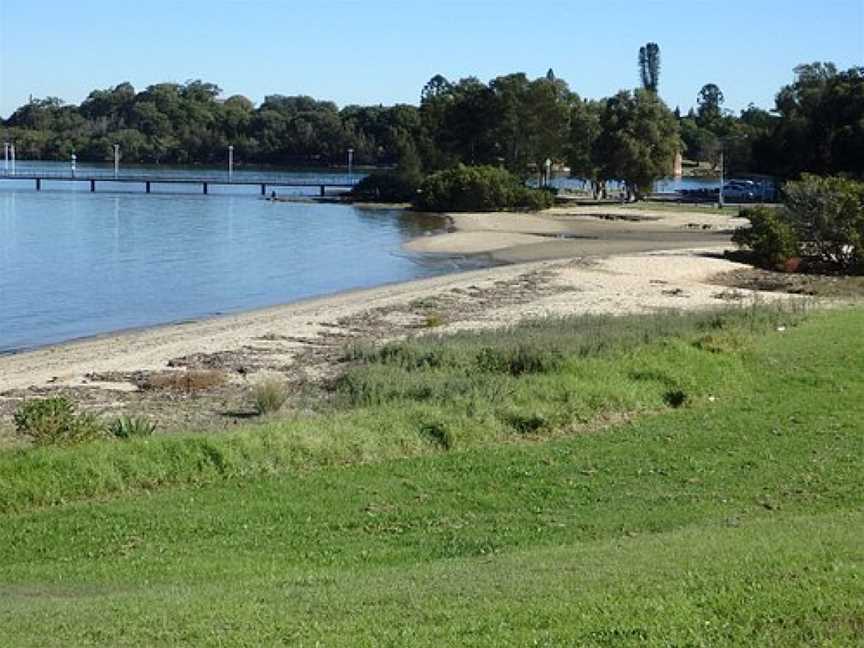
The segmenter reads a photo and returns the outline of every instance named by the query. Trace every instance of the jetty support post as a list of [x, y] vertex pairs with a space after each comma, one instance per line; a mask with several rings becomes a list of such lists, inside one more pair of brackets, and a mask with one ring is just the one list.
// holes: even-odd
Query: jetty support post
[[261, 184], [260, 188], [261, 194], [262, 196], [266, 196], [266, 184]]
[[90, 190], [91, 192], [95, 192], [96, 182], [94, 179], [91, 179], [90, 182]]
[[41, 191], [41, 178], [37, 178], [35, 179], [36, 187], [36, 191]]
[[320, 188], [320, 196], [323, 197], [325, 196], [325, 185], [321, 185]]
[[208, 184], [207, 182], [203, 182], [203, 194], [207, 195], [208, 193]]
[[145, 184], [145, 190], [147, 194], [151, 193], [151, 185], [150, 181], [146, 181]]

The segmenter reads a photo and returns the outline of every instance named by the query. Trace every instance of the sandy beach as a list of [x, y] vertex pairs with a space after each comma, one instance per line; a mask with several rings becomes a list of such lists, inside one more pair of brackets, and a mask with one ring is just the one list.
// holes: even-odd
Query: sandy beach
[[582, 256], [606, 256], [664, 250], [702, 248], [728, 245], [732, 231], [747, 220], [723, 214], [703, 211], [670, 211], [611, 206], [579, 206], [555, 207], [541, 214], [498, 213], [469, 213], [448, 215], [453, 231], [447, 234], [424, 237], [409, 243], [405, 248], [418, 253], [453, 254], [470, 254], [487, 253], [498, 261], [512, 263]]
[[[452, 232], [411, 241], [406, 247], [415, 253], [488, 254], [510, 265], [357, 291], [239, 314], [106, 336], [0, 357], [0, 420], [6, 420], [22, 398], [59, 392], [73, 396], [79, 402], [100, 412], [144, 411], [175, 425], [207, 424], [217, 416], [230, 421], [232, 412], [242, 412], [248, 389], [259, 377], [275, 373], [298, 385], [331, 374], [345, 346], [355, 342], [373, 342], [421, 333], [506, 325], [525, 318], [584, 313], [630, 313], [666, 309], [715, 307], [743, 297], [746, 291], [732, 291], [712, 282], [713, 276], [742, 266], [722, 258], [737, 219], [715, 214], [634, 212], [628, 209], [605, 208], [599, 217], [595, 208], [565, 208], [541, 215], [505, 214], [463, 214], [451, 216]], [[177, 407], [183, 397], [142, 389], [142, 378], [152, 374], [199, 370], [223, 372], [225, 385], [195, 396], [195, 407]]]

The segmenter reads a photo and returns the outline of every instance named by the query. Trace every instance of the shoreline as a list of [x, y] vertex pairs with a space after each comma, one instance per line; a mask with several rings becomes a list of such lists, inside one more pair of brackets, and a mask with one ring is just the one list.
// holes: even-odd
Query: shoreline
[[[198, 353], [215, 353], [252, 340], [272, 329], [287, 330], [296, 336], [315, 334], [337, 325], [332, 321], [371, 310], [386, 308], [437, 296], [449, 291], [464, 291], [483, 284], [494, 284], [536, 273], [549, 272], [557, 277], [568, 267], [576, 267], [583, 280], [594, 279], [602, 301], [613, 300], [612, 286], [603, 281], [620, 274], [628, 285], [634, 282], [629, 267], [639, 266], [659, 287], [679, 282], [715, 291], [721, 287], [705, 283], [712, 275], [746, 266], [720, 258], [725, 247], [707, 249], [656, 251], [634, 255], [618, 255], [605, 258], [577, 258], [515, 263], [368, 288], [358, 289], [242, 312], [102, 334], [0, 356], [0, 393], [33, 386], [56, 385], [81, 385], [81, 374], [110, 371], [161, 370], [175, 357]], [[595, 300], [580, 300], [572, 305], [574, 311], [597, 310]], [[647, 299], [637, 311], [664, 306]], [[633, 304], [622, 303], [614, 311], [633, 312]], [[470, 327], [481, 324], [475, 320]]]
[[[449, 258], [488, 258], [491, 262], [484, 268], [455, 269], [439, 276], [449, 276], [490, 269], [503, 265], [512, 265], [582, 256], [600, 257], [631, 252], [645, 252], [691, 248], [716, 245], [716, 240], [700, 237], [696, 239], [690, 238], [681, 245], [670, 242], [645, 241], [642, 245], [628, 246], [635, 249], [616, 249], [606, 240], [586, 246], [585, 241], [599, 236], [595, 234], [581, 237], [577, 232], [592, 223], [591, 232], [597, 232], [596, 224], [604, 222], [591, 213], [612, 214], [621, 209], [614, 206], [554, 208], [540, 214], [513, 212], [459, 213], [422, 213], [442, 220], [440, 231], [407, 241], [400, 248], [407, 256]], [[0, 369], [3, 359], [107, 339], [128, 336], [153, 330], [169, 329], [227, 318], [255, 314], [342, 296], [425, 280], [426, 279], [388, 282], [367, 288], [355, 288], [248, 309], [197, 315], [192, 318], [110, 330], [54, 342], [42, 343], [0, 351]], [[407, 210], [407, 205], [362, 202], [347, 205], [370, 210]], [[566, 223], [561, 218], [583, 217], [582, 222]], [[312, 197], [309, 202], [344, 202]], [[292, 197], [277, 202], [297, 202]], [[0, 393], [5, 388], [0, 374]], [[600, 232], [608, 237], [610, 232], [608, 228]], [[573, 233], [574, 239], [565, 238]]]
[[[300, 393], [304, 384], [319, 383], [338, 372], [345, 348], [353, 344], [375, 344], [412, 335], [505, 326], [522, 319], [597, 313], [626, 314], [659, 310], [719, 307], [759, 292], [731, 290], [710, 282], [717, 274], [745, 267], [722, 257], [729, 244], [722, 227], [704, 239], [692, 237], [663, 249], [664, 240], [654, 240], [642, 224], [568, 213], [538, 216], [519, 214], [441, 215], [454, 223], [450, 232], [413, 240], [404, 247], [410, 254], [489, 255], [498, 266], [459, 271], [433, 277], [352, 290], [253, 310], [98, 335], [0, 356], [0, 429], [8, 426], [12, 413], [22, 400], [36, 396], [65, 395], [80, 403], [83, 409], [109, 415], [133, 413], [151, 416], [165, 430], [234, 425], [247, 416], [249, 395], [256, 382], [275, 375]], [[220, 386], [201, 393], [169, 393], [145, 388], [148, 378], [180, 371], [214, 371], [220, 373]], [[582, 228], [602, 228], [608, 237], [553, 239], [548, 234], [569, 233]], [[603, 254], [616, 235], [624, 238], [624, 246], [643, 247], [635, 252]], [[466, 233], [473, 241], [470, 251], [463, 245]], [[693, 241], [713, 243], [682, 248]]]
[[[368, 288], [356, 288], [318, 296], [309, 297], [274, 305], [228, 313], [201, 316], [191, 319], [116, 330], [28, 348], [0, 353], [0, 396], [6, 390], [21, 388], [20, 384], [11, 384], [7, 371], [12, 361], [68, 353], [75, 353], [91, 349], [96, 350], [107, 344], [119, 343], [147, 345], [151, 338], [173, 338], [179, 335], [185, 338], [197, 332], [217, 335], [234, 326], [251, 325], [263, 320], [285, 317], [297, 317], [304, 314], [316, 314], [323, 309], [341, 309], [350, 304], [385, 305], [390, 298], [398, 298], [402, 292], [411, 292], [437, 289], [442, 279], [453, 278], [468, 279], [475, 275], [479, 278], [493, 268], [507, 267], [500, 264], [489, 268], [464, 270], [458, 270], [434, 277], [391, 282]], [[190, 346], [196, 345], [190, 339]]]

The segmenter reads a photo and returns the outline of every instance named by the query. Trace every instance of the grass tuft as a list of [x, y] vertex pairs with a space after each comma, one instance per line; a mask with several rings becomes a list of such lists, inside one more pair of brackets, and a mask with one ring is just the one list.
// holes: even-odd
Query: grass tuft
[[108, 425], [108, 433], [115, 438], [122, 439], [127, 439], [139, 437], [147, 437], [152, 436], [155, 432], [157, 427], [155, 423], [144, 417], [130, 417], [124, 416], [116, 419]]
[[287, 400], [288, 395], [284, 383], [280, 380], [271, 378], [255, 386], [253, 390], [254, 407], [256, 412], [260, 415], [264, 415], [277, 412], [281, 409]]

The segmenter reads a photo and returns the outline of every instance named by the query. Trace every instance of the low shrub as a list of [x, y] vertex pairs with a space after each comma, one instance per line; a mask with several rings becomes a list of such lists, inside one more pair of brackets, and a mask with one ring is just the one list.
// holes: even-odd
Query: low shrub
[[278, 411], [285, 403], [287, 399], [287, 393], [284, 385], [281, 381], [274, 379], [270, 379], [256, 385], [253, 391], [254, 403], [255, 410], [259, 415], [263, 415]]
[[554, 201], [554, 194], [547, 190], [532, 189], [524, 186], [516, 176], [501, 168], [490, 166], [460, 166], [429, 175], [421, 184], [414, 200], [414, 206], [418, 209], [425, 211], [479, 212], [518, 208], [538, 210], [551, 206]]
[[120, 439], [126, 439], [152, 436], [156, 429], [156, 424], [143, 417], [128, 417], [124, 416], [116, 419], [109, 424], [108, 429], [111, 436]]
[[105, 427], [95, 416], [88, 414], [76, 414], [74, 402], [62, 397], [26, 401], [16, 411], [13, 418], [17, 432], [28, 437], [36, 445], [70, 445], [105, 437]]
[[784, 205], [775, 211], [761, 206], [741, 212], [751, 223], [750, 229], [738, 229], [732, 238], [735, 243], [753, 251], [756, 263], [768, 268], [795, 271], [799, 268], [798, 258], [804, 258], [815, 267], [850, 273], [864, 273], [864, 183], [837, 177], [820, 177], [805, 174], [801, 180], [787, 183], [783, 188]]
[[799, 255], [799, 242], [793, 229], [777, 210], [762, 206], [743, 210], [741, 215], [750, 220], [751, 226], [747, 228], [738, 228], [733, 235], [733, 241], [741, 247], [752, 250], [757, 264], [768, 268], [777, 269], [781, 268], [788, 259]]
[[517, 193], [514, 207], [525, 209], [529, 211], [540, 211], [552, 207], [555, 202], [556, 190], [549, 188], [543, 188], [537, 189], [526, 187], [521, 187]]
[[805, 174], [800, 181], [790, 182], [783, 187], [784, 207], [781, 214], [783, 221], [789, 225], [802, 245], [803, 254], [817, 258], [821, 262], [847, 272], [864, 270], [864, 183], [838, 177], [821, 177]]

